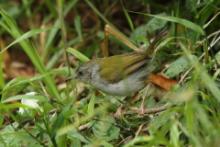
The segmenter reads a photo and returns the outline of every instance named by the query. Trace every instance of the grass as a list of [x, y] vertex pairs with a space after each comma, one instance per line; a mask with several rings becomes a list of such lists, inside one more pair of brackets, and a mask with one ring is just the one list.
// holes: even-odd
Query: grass
[[[164, 2], [139, 0], [134, 2], [117, 0], [113, 2], [108, 0], [102, 2], [98, 0], [70, 1], [60, 0], [54, 1], [50, 0], [40, 1], [11, 1], [0, 2], [0, 45], [1, 49], [0, 56], [0, 85], [1, 91], [0, 114], [0, 146], [72, 146], [76, 147], [103, 146], [109, 147], [114, 146], [134, 147], [145, 146], [218, 146], [220, 130], [220, 113], [219, 102], [220, 98], [219, 81], [219, 21], [219, 10], [220, 4], [219, 0], [207, 1], [188, 0], [184, 1], [168, 1]], [[161, 30], [166, 29], [168, 34], [157, 43], [153, 58], [162, 62], [158, 66], [156, 71], [178, 81], [178, 85], [165, 94], [150, 84], [138, 93], [135, 99], [131, 97], [118, 97], [99, 92], [93, 87], [74, 79], [76, 69], [83, 63], [95, 58], [101, 57], [100, 45], [104, 38], [104, 28], [105, 24], [113, 25], [122, 33], [129, 37], [131, 41], [141, 48], [149, 47], [149, 41]], [[115, 37], [111, 36], [109, 45], [110, 49], [110, 55], [120, 54], [132, 51]], [[162, 106], [170, 106], [161, 112], [148, 111], [156, 110]]]

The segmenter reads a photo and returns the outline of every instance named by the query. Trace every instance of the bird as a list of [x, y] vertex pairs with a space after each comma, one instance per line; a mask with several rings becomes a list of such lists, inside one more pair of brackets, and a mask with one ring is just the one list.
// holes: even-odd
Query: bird
[[146, 80], [149, 75], [156, 69], [156, 62], [150, 58], [145, 54], [136, 52], [129, 53], [107, 57], [94, 59], [85, 63], [79, 67], [76, 71], [76, 78], [83, 82], [90, 84], [96, 88], [106, 93], [111, 95], [122, 96], [128, 96], [133, 94], [137, 92], [146, 86]]

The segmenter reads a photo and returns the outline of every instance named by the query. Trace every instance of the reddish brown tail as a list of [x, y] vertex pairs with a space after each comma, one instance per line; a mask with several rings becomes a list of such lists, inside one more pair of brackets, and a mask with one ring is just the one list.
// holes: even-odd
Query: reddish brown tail
[[156, 85], [165, 90], [169, 91], [173, 86], [177, 84], [177, 81], [175, 80], [169, 79], [161, 75], [157, 74], [152, 74], [148, 77], [148, 81]]

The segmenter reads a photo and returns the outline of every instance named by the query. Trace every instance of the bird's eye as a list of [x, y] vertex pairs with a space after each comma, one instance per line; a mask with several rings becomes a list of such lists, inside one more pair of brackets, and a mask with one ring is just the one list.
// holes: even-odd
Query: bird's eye
[[79, 76], [82, 76], [83, 74], [82, 70], [81, 72], [80, 70], [78, 73]]

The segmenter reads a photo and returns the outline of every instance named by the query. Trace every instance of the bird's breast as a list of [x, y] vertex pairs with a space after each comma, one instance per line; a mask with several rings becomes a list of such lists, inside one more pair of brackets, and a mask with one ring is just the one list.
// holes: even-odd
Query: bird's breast
[[146, 76], [146, 72], [139, 71], [135, 73], [131, 75], [130, 75], [122, 80], [119, 81], [114, 83], [110, 83], [100, 77], [100, 75], [96, 74], [93, 75], [91, 84], [98, 89], [106, 93], [113, 95], [122, 96], [126, 96], [131, 95], [131, 94], [136, 92], [143, 88], [145, 85], [144, 78], [142, 77]]

